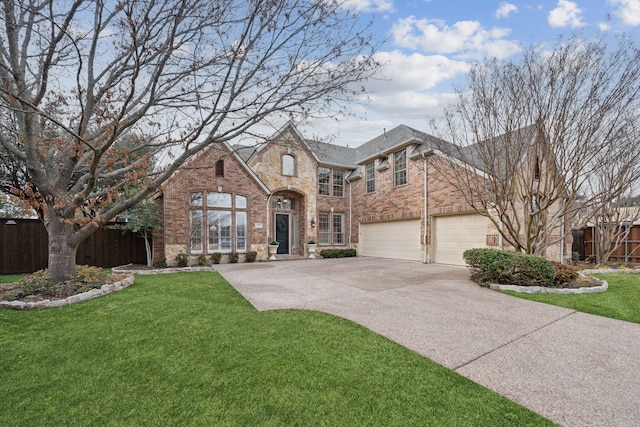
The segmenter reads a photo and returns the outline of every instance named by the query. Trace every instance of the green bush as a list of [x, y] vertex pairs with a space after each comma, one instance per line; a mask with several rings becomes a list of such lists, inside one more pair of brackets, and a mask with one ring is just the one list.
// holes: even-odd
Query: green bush
[[207, 264], [207, 258], [205, 255], [201, 255], [197, 257], [197, 262], [199, 266], [206, 266]]
[[211, 260], [213, 263], [214, 264], [220, 264], [222, 256], [222, 254], [218, 252], [216, 252], [211, 255]]
[[177, 263], [178, 267], [187, 267], [189, 264], [189, 259], [188, 255], [182, 252], [181, 252], [176, 255], [175, 260]]
[[514, 252], [510, 252], [494, 249], [481, 248], [483, 249], [471, 249], [464, 252], [463, 257], [472, 270], [472, 279], [480, 284], [495, 283], [528, 286], [552, 286], [556, 275], [556, 271], [551, 262], [542, 257]]
[[245, 256], [245, 262], [250, 263], [252, 263], [256, 261], [257, 256], [257, 252], [255, 251], [250, 251], [252, 252], [248, 252]]
[[229, 262], [232, 263], [238, 263], [239, 258], [239, 254], [234, 252], [229, 255]]
[[324, 249], [320, 251], [320, 256], [323, 258], [335, 258], [352, 257], [356, 257], [356, 249]]
[[76, 277], [69, 281], [61, 283], [54, 283], [48, 270], [40, 270], [26, 276], [18, 282], [19, 288], [15, 296], [19, 298], [32, 295], [40, 295], [46, 297], [64, 297], [96, 288], [98, 288], [105, 284], [109, 275], [101, 268], [82, 265], [76, 267]]

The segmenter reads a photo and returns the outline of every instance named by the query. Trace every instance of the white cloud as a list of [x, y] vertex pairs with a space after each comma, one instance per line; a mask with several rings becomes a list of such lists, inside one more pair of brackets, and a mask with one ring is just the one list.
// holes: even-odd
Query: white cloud
[[613, 14], [622, 20], [623, 24], [630, 26], [636, 26], [640, 25], [640, 0], [609, 0], [609, 3], [619, 8]]
[[442, 93], [442, 85], [463, 77], [471, 69], [468, 62], [452, 59], [442, 55], [427, 55], [416, 53], [407, 55], [400, 51], [378, 52], [375, 58], [384, 64], [380, 78], [367, 83], [368, 104], [356, 103], [351, 105], [351, 111], [355, 116], [341, 116], [338, 120], [330, 119], [312, 119], [302, 127], [306, 136], [314, 135], [323, 138], [329, 138], [337, 144], [354, 147], [380, 135], [385, 127], [388, 131], [401, 123], [428, 132], [428, 119], [441, 116], [445, 106], [449, 105], [457, 98], [448, 88]]
[[392, 0], [347, 0], [344, 4], [353, 9], [357, 12], [371, 11], [380, 12], [392, 12], [394, 9]]
[[582, 10], [578, 7], [577, 3], [567, 0], [558, 0], [558, 4], [556, 8], [550, 11], [548, 17], [548, 23], [553, 27], [570, 27], [574, 28], [583, 26], [585, 25], [582, 19]]
[[611, 25], [607, 22], [600, 22], [598, 25], [599, 30], [603, 32], [606, 32], [610, 30], [611, 29]]
[[401, 20], [394, 24], [391, 30], [394, 42], [397, 46], [414, 50], [420, 50], [426, 53], [453, 54], [460, 58], [481, 58], [485, 56], [503, 58], [512, 55], [520, 50], [519, 44], [505, 38], [511, 33], [508, 28], [496, 28], [486, 29], [477, 21], [459, 21], [449, 27], [443, 20], [425, 18], [420, 20], [412, 16]]
[[496, 18], [500, 19], [509, 17], [512, 13], [517, 13], [518, 9], [516, 5], [510, 3], [504, 2], [502, 2], [499, 7], [495, 14]]
[[407, 55], [399, 51], [379, 52], [375, 58], [383, 64], [382, 74], [384, 81], [383, 87], [385, 91], [395, 92], [406, 90], [423, 90], [433, 88], [444, 81], [449, 80], [468, 71], [470, 67], [467, 62], [450, 59], [442, 55], [425, 55], [418, 53]]

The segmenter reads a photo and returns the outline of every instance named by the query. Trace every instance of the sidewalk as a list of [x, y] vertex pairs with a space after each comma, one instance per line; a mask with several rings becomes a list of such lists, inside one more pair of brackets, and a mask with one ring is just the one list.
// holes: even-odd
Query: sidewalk
[[352, 320], [564, 426], [639, 426], [640, 420], [640, 325], [586, 314], [563, 308], [524, 300], [480, 287], [469, 281], [466, 268], [359, 257], [342, 259], [285, 261], [251, 264], [223, 264], [215, 267], [237, 290], [259, 310], [290, 308], [317, 310]]

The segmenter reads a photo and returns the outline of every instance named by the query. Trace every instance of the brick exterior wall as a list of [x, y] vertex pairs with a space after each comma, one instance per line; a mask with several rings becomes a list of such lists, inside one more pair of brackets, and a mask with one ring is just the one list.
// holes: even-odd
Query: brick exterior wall
[[[222, 144], [217, 144], [197, 156], [176, 172], [163, 186], [164, 228], [162, 235], [157, 241], [163, 243], [164, 251], [163, 257], [169, 265], [175, 265], [175, 256], [180, 252], [189, 253], [188, 248], [190, 225], [190, 195], [194, 192], [224, 192], [247, 197], [248, 251], [257, 251], [259, 260], [267, 257], [266, 217], [265, 212], [267, 201], [267, 194], [255, 179], [229, 151]], [[224, 177], [216, 177], [214, 166], [219, 159], [224, 159]], [[191, 255], [192, 259], [198, 257]]]
[[[270, 196], [265, 190], [235, 157], [230, 155], [222, 145], [214, 146], [191, 161], [177, 172], [163, 187], [164, 229], [160, 236], [154, 236], [154, 252], [156, 263], [164, 257], [171, 265], [178, 251], [187, 252], [189, 228], [189, 198], [191, 193], [198, 191], [219, 191], [248, 196], [248, 215], [249, 249], [258, 252], [258, 259], [265, 259], [267, 255], [266, 243], [275, 237], [275, 215], [279, 213], [289, 214], [297, 233], [296, 241], [292, 243], [290, 254], [308, 256], [305, 242], [312, 240], [318, 242], [317, 225], [312, 227], [312, 219], [317, 219], [320, 212], [331, 212], [345, 214], [345, 244], [334, 247], [352, 247], [357, 249], [359, 223], [415, 219], [419, 219], [421, 224], [420, 239], [423, 255], [432, 253], [432, 237], [434, 216], [476, 213], [451, 182], [447, 172], [452, 165], [440, 155], [410, 158], [416, 145], [407, 145], [407, 185], [394, 186], [393, 152], [388, 157], [388, 167], [378, 170], [380, 159], [376, 159], [376, 172], [375, 191], [366, 194], [365, 164], [359, 165], [361, 177], [345, 184], [343, 197], [318, 195], [318, 169], [321, 165], [293, 127], [287, 127], [273, 140], [261, 146], [246, 162], [272, 194]], [[496, 226], [487, 218], [486, 246], [497, 247], [502, 243]], [[282, 155], [292, 155], [295, 160], [295, 173], [291, 177], [282, 174]], [[272, 203], [278, 198], [296, 200], [294, 210], [280, 210]], [[225, 158], [225, 178], [215, 177], [214, 164], [220, 158]], [[547, 257], [558, 260], [559, 244], [547, 249]], [[427, 210], [425, 213], [425, 175], [427, 179]], [[345, 171], [346, 178], [350, 171]]]

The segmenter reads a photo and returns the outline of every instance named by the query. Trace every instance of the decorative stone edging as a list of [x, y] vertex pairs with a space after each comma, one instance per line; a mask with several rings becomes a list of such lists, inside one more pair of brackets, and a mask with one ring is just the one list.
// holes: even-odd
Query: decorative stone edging
[[129, 276], [119, 281], [109, 284], [102, 285], [101, 287], [82, 293], [70, 296], [63, 299], [45, 300], [34, 302], [12, 301], [0, 301], [0, 307], [12, 309], [21, 310], [58, 307], [72, 304], [88, 300], [111, 293], [130, 286], [134, 281], [134, 276]]
[[[600, 285], [591, 287], [569, 288], [557, 288], [538, 286], [522, 286], [514, 285], [490, 284], [490, 289], [503, 291], [506, 290], [523, 293], [536, 294], [568, 294], [572, 295], [579, 294], [587, 294], [605, 292], [608, 288], [608, 283], [605, 281], [592, 276], [592, 279], [600, 282]], [[610, 271], [608, 270], [585, 270], [578, 273], [580, 276], [585, 277], [591, 274], [593, 274], [589, 272], [594, 271], [600, 273]]]
[[624, 268], [626, 269], [589, 269], [583, 270], [580, 272], [586, 275], [601, 274], [640, 274], [640, 269], [630, 269]]
[[131, 269], [126, 269], [127, 266], [122, 266], [118, 267], [115, 267], [111, 270], [118, 273], [129, 274], [137, 274], [141, 275], [158, 274], [164, 274], [180, 272], [191, 272], [212, 271], [216, 271], [214, 267], [204, 266], [165, 268], [143, 270]]

